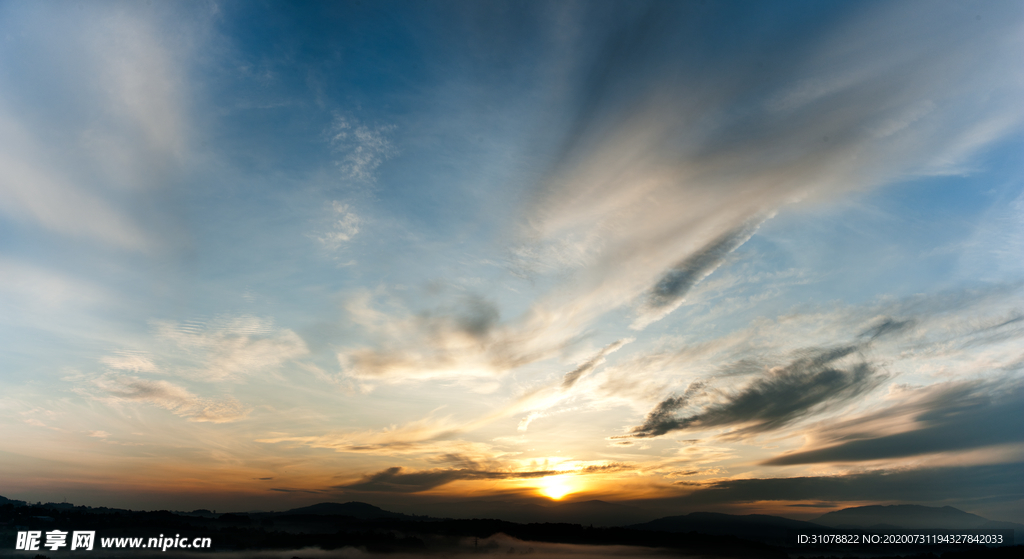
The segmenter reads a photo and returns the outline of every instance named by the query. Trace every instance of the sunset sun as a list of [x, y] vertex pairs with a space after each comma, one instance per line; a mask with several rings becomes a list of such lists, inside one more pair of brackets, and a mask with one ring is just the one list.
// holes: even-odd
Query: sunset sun
[[571, 493], [575, 492], [575, 488], [569, 481], [566, 476], [553, 476], [542, 478], [538, 489], [540, 493], [554, 500], [560, 500], [565, 496]]

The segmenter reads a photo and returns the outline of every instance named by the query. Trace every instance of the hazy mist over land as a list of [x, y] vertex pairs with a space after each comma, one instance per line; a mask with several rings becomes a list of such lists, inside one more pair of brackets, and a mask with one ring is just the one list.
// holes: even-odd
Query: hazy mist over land
[[[280, 511], [317, 503], [360, 501], [410, 515], [499, 510], [526, 516], [601, 499], [604, 514], [640, 521], [701, 511], [811, 519], [846, 507], [899, 504], [950, 506], [990, 519], [1024, 523], [1024, 104], [1024, 6], [1019, 2], [433, 2], [0, 2], [0, 494], [12, 499], [151, 510]], [[537, 546], [537, 557], [590, 551]]]
[[[596, 500], [538, 509], [524, 522], [508, 521], [518, 513], [507, 509], [489, 518], [477, 517], [468, 509], [455, 518], [412, 516], [358, 502], [324, 503], [284, 511], [217, 514], [206, 509], [188, 512], [148, 511], [84, 507], [66, 503], [31, 504], [0, 498], [0, 540], [16, 540], [16, 550], [0, 549], [0, 556], [20, 557], [40, 550], [44, 533], [47, 547], [53, 547], [50, 536], [84, 527], [94, 534], [92, 550], [106, 557], [137, 556], [193, 557], [210, 555], [229, 557], [354, 557], [367, 556], [464, 557], [486, 555], [535, 555], [543, 557], [696, 557], [782, 559], [789, 557], [882, 557], [1001, 558], [1019, 555], [1024, 525], [991, 520], [950, 507], [904, 505], [852, 507], [834, 511], [808, 522], [761, 514], [736, 515], [702, 512], [664, 517], [638, 524], [599, 514], [623, 508]], [[66, 550], [49, 550], [60, 557]]]

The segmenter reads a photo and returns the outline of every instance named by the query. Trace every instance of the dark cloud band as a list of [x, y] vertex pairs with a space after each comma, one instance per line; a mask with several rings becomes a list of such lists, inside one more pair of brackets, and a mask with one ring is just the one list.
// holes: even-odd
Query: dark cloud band
[[858, 352], [860, 345], [851, 345], [810, 351], [783, 367], [773, 368], [722, 403], [712, 404], [693, 414], [681, 417], [674, 413], [685, 408], [701, 385], [692, 383], [683, 396], [669, 398], [661, 402], [650, 412], [642, 425], [633, 428], [627, 437], [646, 438], [659, 436], [674, 431], [696, 428], [744, 426], [732, 435], [739, 436], [775, 430], [809, 414], [823, 404], [850, 400], [876, 387], [885, 377], [864, 361], [843, 367], [836, 362]]
[[1014, 463], [979, 466], [936, 468], [894, 471], [885, 470], [841, 476], [825, 476], [786, 478], [729, 480], [713, 483], [686, 496], [667, 500], [682, 506], [757, 502], [762, 501], [863, 501], [867, 500], [920, 502], [930, 496], [954, 500], [975, 500], [981, 497], [1003, 496], [1007, 500], [1018, 499], [1024, 492], [1024, 478], [1019, 473], [1024, 464]]
[[400, 467], [392, 467], [367, 476], [355, 483], [335, 486], [332, 488], [354, 491], [401, 493], [414, 493], [431, 489], [459, 480], [487, 480], [532, 479], [568, 474], [595, 474], [631, 470], [635, 468], [627, 464], [589, 465], [578, 470], [566, 471], [553, 470], [507, 471], [491, 470], [476, 468], [436, 469], [420, 471], [407, 471]]
[[[1010, 443], [1024, 442], [1024, 425], [1021, 421], [1021, 412], [1024, 408], [1024, 387], [1019, 383], [983, 383], [971, 382], [936, 387], [927, 391], [925, 397], [897, 405], [878, 413], [850, 420], [840, 425], [819, 431], [816, 438], [843, 442], [810, 450], [784, 455], [762, 462], [766, 465], [789, 465], [836, 462], [843, 463], [914, 456], [943, 452], [960, 451]], [[913, 428], [900, 433], [874, 436], [857, 426], [861, 425], [876, 425], [907, 416], [912, 418]]]

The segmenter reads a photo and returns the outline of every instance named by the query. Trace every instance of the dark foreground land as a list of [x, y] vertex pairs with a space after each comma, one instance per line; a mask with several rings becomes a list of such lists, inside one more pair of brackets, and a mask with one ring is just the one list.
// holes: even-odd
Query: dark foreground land
[[[0, 506], [0, 556], [35, 558], [77, 557], [84, 559], [111, 557], [241, 557], [319, 559], [333, 557], [351, 558], [383, 555], [397, 558], [429, 556], [531, 555], [541, 557], [691, 557], [726, 558], [897, 557], [938, 559], [999, 558], [1024, 557], [1024, 546], [986, 546], [974, 544], [903, 545], [797, 545], [797, 534], [866, 534], [864, 530], [831, 527], [774, 517], [714, 515], [669, 518], [630, 527], [596, 527], [565, 523], [519, 523], [490, 519], [440, 519], [391, 513], [364, 503], [324, 504], [280, 513], [216, 514], [203, 510], [190, 512], [138, 511], [73, 506], [68, 504], [22, 505], [9, 503]], [[46, 532], [56, 531], [96, 531], [94, 550], [46, 549]], [[149, 538], [178, 536], [189, 539], [210, 538], [209, 550], [152, 549]], [[15, 550], [17, 533], [36, 530], [44, 534], [38, 551]]]

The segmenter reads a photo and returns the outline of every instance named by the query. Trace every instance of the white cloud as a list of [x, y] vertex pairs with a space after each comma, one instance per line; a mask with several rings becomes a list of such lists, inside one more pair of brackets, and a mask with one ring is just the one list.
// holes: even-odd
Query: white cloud
[[99, 361], [111, 369], [139, 373], [155, 373], [159, 371], [151, 359], [145, 355], [136, 352], [118, 351], [114, 355], [102, 357]]
[[516, 429], [521, 432], [526, 432], [530, 423], [531, 423], [536, 419], [543, 417], [543, 414], [539, 412], [531, 412], [520, 421]]
[[95, 285], [20, 261], [0, 257], [0, 292], [8, 295], [10, 301], [17, 301], [31, 312], [37, 312], [41, 308], [49, 310], [58, 310], [73, 306], [92, 306], [102, 304], [110, 304], [113, 299], [112, 295]]
[[907, 128], [917, 121], [923, 118], [937, 108], [935, 104], [929, 100], [925, 100], [919, 104], [905, 110], [903, 114], [892, 115], [877, 126], [873, 128], [873, 133], [880, 138], [891, 136]]
[[147, 380], [132, 376], [123, 376], [107, 374], [94, 380], [93, 385], [102, 391], [101, 399], [114, 404], [134, 402], [147, 403], [167, 410], [190, 421], [221, 423], [237, 421], [245, 418], [248, 412], [236, 399], [228, 398], [218, 400], [199, 397], [182, 387], [163, 380]]
[[18, 125], [6, 118], [0, 106], [0, 210], [16, 221], [32, 221], [49, 230], [72, 237], [87, 237], [129, 250], [141, 250], [147, 246], [146, 236], [138, 224], [98, 194], [72, 180], [60, 171], [59, 156], [33, 147], [31, 138], [18, 133]]
[[156, 22], [121, 11], [102, 17], [86, 40], [97, 63], [107, 98], [108, 108], [115, 116], [131, 124], [153, 155], [172, 161], [181, 155], [186, 143], [186, 126], [188, 121], [184, 117], [184, 72], [180, 65], [180, 53], [175, 53], [162, 40], [166, 38]]
[[495, 456], [493, 449], [490, 445], [453, 439], [455, 435], [464, 430], [464, 426], [452, 422], [450, 417], [436, 417], [432, 414], [424, 418], [378, 430], [335, 432], [322, 435], [306, 436], [283, 435], [258, 439], [257, 442], [273, 444], [290, 443], [316, 448], [327, 448], [341, 452], [366, 453], [379, 455], [439, 453], [461, 453], [479, 456]]
[[842, 76], [820, 77], [811, 77], [799, 80], [794, 84], [767, 101], [766, 106], [770, 109], [776, 111], [788, 111], [797, 109], [835, 93], [839, 92], [849, 87], [865, 77], [861, 71], [860, 75], [848, 74]]
[[507, 322], [502, 321], [496, 305], [491, 301], [472, 295], [461, 296], [452, 304], [414, 313], [397, 301], [368, 292], [351, 297], [346, 306], [349, 318], [361, 328], [370, 344], [345, 348], [337, 354], [344, 373], [354, 377], [392, 382], [413, 379], [457, 378], [488, 383], [494, 378], [521, 366], [555, 356], [578, 335], [578, 330], [564, 327], [559, 321], [562, 317], [534, 315]]
[[328, 231], [318, 236], [316, 238], [328, 248], [336, 249], [349, 241], [359, 233], [362, 220], [353, 210], [350, 205], [336, 201], [332, 201], [332, 222]]
[[395, 125], [370, 126], [356, 122], [342, 115], [337, 114], [325, 133], [333, 150], [338, 157], [335, 163], [346, 178], [367, 182], [374, 182], [376, 169], [397, 152], [389, 136], [395, 129]]
[[5, 95], [8, 84], [0, 84], [0, 210], [16, 220], [32, 223], [64, 236], [94, 240], [132, 251], [148, 251], [159, 241], [136, 215], [144, 201], [124, 196], [142, 196], [163, 184], [179, 167], [186, 152], [189, 121], [185, 101], [186, 70], [182, 62], [195, 46], [189, 33], [201, 26], [194, 25], [184, 34], [168, 33], [166, 22], [132, 9], [95, 4], [71, 12], [53, 6], [35, 4], [18, 7], [12, 19], [26, 26], [43, 25], [44, 31], [15, 33], [6, 27], [10, 47], [0, 53], [0, 65], [9, 55], [29, 59], [36, 71], [19, 75], [19, 87], [47, 89], [47, 101], [60, 110], [40, 110], [22, 97]]
[[[570, 278], [536, 304], [537, 312], [574, 318], [583, 329], [610, 310], [635, 303], [675, 267], [713, 246], [717, 239], [761, 215], [799, 201], [825, 201], [920, 174], [950, 172], [983, 147], [1022, 129], [1020, 68], [1010, 54], [1020, 49], [1013, 19], [988, 25], [960, 26], [951, 34], [921, 33], [923, 17], [936, 26], [946, 26], [958, 16], [941, 10], [923, 15], [921, 8], [901, 4], [872, 7], [785, 55], [785, 64], [744, 74], [727, 61], [717, 65], [694, 64], [701, 69], [681, 76], [674, 65], [686, 66], [686, 55], [666, 57], [664, 65], [651, 52], [686, 52], [686, 37], [644, 32], [631, 49], [610, 49], [616, 60], [596, 59], [603, 89], [582, 95], [583, 109], [561, 154], [527, 208], [513, 266], [542, 272], [560, 271]], [[674, 309], [669, 305], [644, 311], [635, 326], [640, 327]]]
[[[591, 381], [583, 394], [597, 404], [626, 404], [638, 414], [647, 413], [657, 401], [682, 394], [686, 386], [700, 385], [705, 394], [690, 399], [691, 405], [704, 396], [713, 401], [735, 391], [737, 386], [770, 378], [781, 364], [796, 363], [817, 352], [856, 348], [850, 358], [874, 368], [880, 376], [927, 386], [937, 382], [962, 381], [1020, 369], [1019, 345], [1024, 336], [1024, 294], [1019, 286], [1010, 285], [975, 291], [968, 290], [910, 297], [902, 300], [881, 299], [868, 305], [803, 308], [777, 318], [756, 320], [749, 327], [718, 337], [706, 338], [698, 324], [684, 336], [667, 338], [659, 345], [609, 365]], [[885, 397], [866, 393], [847, 403], [858, 410], [875, 405]], [[842, 406], [831, 405], [818, 410], [820, 419], [827, 423], [844, 413]], [[801, 425], [779, 431], [782, 438], [803, 433]], [[715, 322], [714, 313], [706, 319]]]
[[274, 329], [272, 320], [251, 316], [222, 317], [211, 322], [186, 323], [182, 324], [170, 321], [153, 321], [158, 337], [171, 341], [179, 348], [188, 353], [195, 365], [191, 373], [204, 380], [215, 381], [237, 379], [262, 373], [273, 373], [286, 363], [306, 356], [309, 351], [304, 341], [293, 331], [286, 329]]

